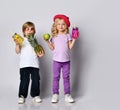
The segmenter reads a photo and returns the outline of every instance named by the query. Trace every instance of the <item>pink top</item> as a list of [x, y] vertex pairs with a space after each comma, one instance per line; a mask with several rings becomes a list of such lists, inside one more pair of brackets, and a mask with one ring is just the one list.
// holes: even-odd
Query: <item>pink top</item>
[[57, 35], [57, 37], [53, 37], [51, 40], [54, 44], [55, 45], [55, 49], [53, 51], [53, 60], [56, 61], [61, 62], [65, 62], [70, 61], [70, 50], [68, 46], [68, 41], [72, 40], [71, 36], [69, 35], [71, 34], [60, 34], [62, 35]]

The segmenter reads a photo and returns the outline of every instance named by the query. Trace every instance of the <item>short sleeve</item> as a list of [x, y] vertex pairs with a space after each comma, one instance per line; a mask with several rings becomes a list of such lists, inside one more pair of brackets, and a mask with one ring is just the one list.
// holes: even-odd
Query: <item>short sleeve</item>
[[53, 44], [54, 40], [53, 42], [53, 37], [51, 37], [50, 39], [50, 43], [51, 41]]
[[72, 38], [70, 34], [67, 34], [68, 41], [72, 40]]

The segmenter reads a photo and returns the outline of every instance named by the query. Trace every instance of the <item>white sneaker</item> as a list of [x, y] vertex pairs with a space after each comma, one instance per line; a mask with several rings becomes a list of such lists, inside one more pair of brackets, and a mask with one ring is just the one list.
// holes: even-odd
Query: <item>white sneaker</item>
[[65, 97], [65, 101], [70, 103], [74, 103], [75, 102], [71, 95], [70, 94], [66, 94]]
[[25, 99], [22, 95], [20, 98], [19, 96], [18, 104], [22, 104], [25, 103]]
[[32, 100], [37, 103], [38, 103], [42, 102], [42, 98], [41, 100], [40, 96], [37, 96], [32, 99]]
[[53, 103], [57, 103], [59, 99], [59, 98], [58, 94], [53, 94], [51, 102]]

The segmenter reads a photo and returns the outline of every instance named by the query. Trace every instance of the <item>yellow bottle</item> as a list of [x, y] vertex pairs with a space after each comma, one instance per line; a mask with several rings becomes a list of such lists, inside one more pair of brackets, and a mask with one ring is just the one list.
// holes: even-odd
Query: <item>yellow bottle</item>
[[16, 33], [12, 36], [14, 39], [15, 40], [19, 43], [22, 44], [23, 40], [24, 41], [23, 37], [22, 37], [18, 34]]

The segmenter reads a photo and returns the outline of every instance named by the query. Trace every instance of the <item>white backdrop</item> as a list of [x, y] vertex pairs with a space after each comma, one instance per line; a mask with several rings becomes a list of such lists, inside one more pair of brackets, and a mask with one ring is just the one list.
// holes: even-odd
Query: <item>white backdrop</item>
[[[115, 96], [119, 96], [120, 90], [120, 85], [119, 87], [120, 81], [119, 79], [120, 75], [120, 31], [119, 33], [120, 27], [120, 13], [119, 15], [120, 6], [119, 8], [120, 0], [59, 0], [61, 1], [55, 0], [42, 0], [44, 1], [36, 0], [1, 0], [0, 3], [0, 94], [4, 96], [5, 92], [12, 91], [17, 95], [19, 82], [19, 56], [15, 52], [15, 45], [12, 39], [12, 35], [16, 32], [22, 34], [21, 28], [23, 23], [27, 21], [31, 21], [35, 23], [36, 29], [36, 35], [39, 36], [39, 42], [42, 44], [46, 51], [46, 54], [40, 61], [41, 74], [40, 72], [41, 80], [41, 93], [42, 97], [46, 97], [52, 94], [51, 88], [52, 84], [52, 53], [47, 46], [42, 37], [43, 33], [50, 33], [52, 22], [53, 24], [53, 16], [60, 13], [65, 14], [70, 17], [71, 25], [70, 30], [75, 25], [79, 27], [81, 35], [72, 51], [71, 60], [71, 88], [73, 97], [90, 96], [90, 97], [97, 96], [109, 96], [113, 95]], [[61, 95], [63, 92], [62, 77], [61, 79], [60, 84], [60, 89]]]

